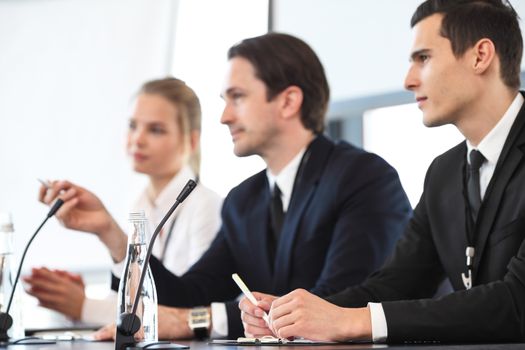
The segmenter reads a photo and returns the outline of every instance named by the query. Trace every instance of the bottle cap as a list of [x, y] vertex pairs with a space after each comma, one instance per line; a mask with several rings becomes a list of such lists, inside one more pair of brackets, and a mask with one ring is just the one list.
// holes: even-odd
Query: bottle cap
[[146, 220], [145, 214], [144, 210], [139, 210], [141, 211], [134, 212], [130, 212], [129, 217], [129, 221]]
[[0, 212], [0, 232], [14, 232], [14, 228], [11, 214], [8, 212]]

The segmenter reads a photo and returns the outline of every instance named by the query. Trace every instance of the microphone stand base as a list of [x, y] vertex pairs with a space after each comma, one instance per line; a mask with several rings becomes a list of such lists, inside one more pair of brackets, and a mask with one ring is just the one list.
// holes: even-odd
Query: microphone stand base
[[56, 341], [43, 339], [39, 337], [29, 336], [31, 337], [27, 337], [16, 339], [11, 339], [8, 341], [0, 341], [0, 348], [6, 348], [9, 346], [24, 345], [43, 345], [56, 344]]

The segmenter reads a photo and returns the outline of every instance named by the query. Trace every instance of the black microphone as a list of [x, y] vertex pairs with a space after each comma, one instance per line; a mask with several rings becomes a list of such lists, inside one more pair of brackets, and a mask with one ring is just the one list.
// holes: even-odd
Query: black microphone
[[23, 253], [21, 259], [17, 273], [14, 282], [7, 307], [5, 312], [0, 312], [0, 344], [4, 344], [9, 342], [9, 338], [7, 332], [13, 324], [13, 320], [9, 313], [12, 303], [14, 295], [18, 282], [21, 271], [25, 257], [29, 247], [36, 236], [44, 225], [59, 209], [64, 203], [62, 199], [57, 199], [49, 211], [44, 220], [40, 225], [27, 243]]
[[[134, 339], [134, 334], [141, 328], [141, 322], [136, 313], [144, 281], [152, 251], [153, 245], [158, 235], [166, 222], [175, 210], [197, 186], [196, 182], [190, 179], [180, 193], [175, 202], [163, 218], [156, 228], [150, 240], [146, 256], [144, 260], [143, 267], [140, 277], [131, 313], [122, 313], [119, 318], [116, 331], [115, 350], [125, 350], [128, 348], [139, 349], [143, 349], [153, 344], [137, 344]], [[157, 344], [162, 344], [162, 349], [176, 349], [187, 348], [189, 347], [168, 342], [158, 342]], [[158, 345], [154, 348], [159, 349]], [[126, 279], [126, 276], [121, 277]]]

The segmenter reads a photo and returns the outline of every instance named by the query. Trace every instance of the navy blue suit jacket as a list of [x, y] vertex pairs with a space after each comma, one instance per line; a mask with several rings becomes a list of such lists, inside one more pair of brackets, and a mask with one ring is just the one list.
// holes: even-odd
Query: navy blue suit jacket
[[[158, 260], [154, 259], [150, 262], [157, 288], [159, 303], [172, 306], [189, 307], [233, 300], [241, 293], [230, 277], [232, 273], [239, 273], [251, 290], [277, 295], [281, 295], [297, 288], [305, 288], [321, 296], [329, 295], [351, 285], [360, 283], [371, 273], [380, 267], [393, 248], [411, 214], [411, 208], [401, 185], [396, 171], [381, 158], [343, 142], [335, 143], [324, 136], [316, 136], [305, 155], [303, 170], [299, 172], [277, 247], [275, 265], [273, 270], [268, 255], [268, 235], [270, 192], [265, 171], [258, 173], [231, 190], [224, 202], [222, 213], [222, 226], [216, 238], [201, 259], [181, 277], [177, 277], [164, 268]], [[227, 303], [229, 337], [243, 334], [237, 302]]]

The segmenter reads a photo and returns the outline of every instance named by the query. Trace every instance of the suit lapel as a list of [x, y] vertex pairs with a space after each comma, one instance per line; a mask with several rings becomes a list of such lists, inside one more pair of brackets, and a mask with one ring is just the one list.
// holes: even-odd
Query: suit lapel
[[259, 194], [254, 194], [253, 198], [259, 199], [254, 203], [249, 215], [247, 215], [245, 223], [246, 227], [246, 232], [251, 232], [248, 236], [250, 241], [248, 247], [256, 247], [250, 251], [254, 254], [253, 259], [259, 263], [261, 268], [262, 276], [258, 276], [261, 282], [265, 281], [265, 285], [270, 285], [272, 278], [272, 268], [268, 256], [268, 233], [270, 197], [269, 187], [264, 170], [261, 174], [262, 177], [260, 185], [258, 187]]
[[476, 225], [475, 232], [478, 241], [475, 248], [480, 251], [475, 253], [478, 257], [474, 262], [474, 275], [477, 275], [487, 240], [490, 232], [492, 232], [496, 217], [498, 213], [505, 190], [517, 166], [522, 162], [523, 153], [519, 146], [525, 144], [525, 134], [524, 130], [525, 120], [525, 104], [520, 110], [506, 140], [500, 156], [493, 176], [487, 188], [483, 202], [478, 215], [480, 219]]
[[283, 225], [281, 237], [277, 247], [276, 256], [273, 289], [277, 294], [284, 293], [288, 290], [289, 276], [292, 266], [291, 267], [292, 252], [297, 233], [298, 226], [305, 210], [308, 205], [312, 200], [320, 178], [326, 163], [334, 146], [333, 142], [321, 135], [313, 140], [305, 154], [302, 164], [295, 179], [294, 188], [291, 199], [285, 218]]

